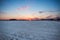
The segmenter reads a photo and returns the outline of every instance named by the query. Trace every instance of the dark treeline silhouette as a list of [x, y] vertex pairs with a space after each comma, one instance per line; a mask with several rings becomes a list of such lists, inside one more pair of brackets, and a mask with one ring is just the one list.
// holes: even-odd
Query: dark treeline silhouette
[[18, 20], [16, 19], [8, 19], [11, 20]]
[[[47, 17], [47, 19], [43, 19], [35, 18], [31, 19], [31, 21], [60, 21], [60, 18], [58, 17], [56, 18], [52, 18], [48, 19]], [[29, 21], [29, 19], [18, 19], [20, 20], [15, 19], [11, 19], [7, 20], [8, 19], [4, 20], [0, 20], [1, 21]]]

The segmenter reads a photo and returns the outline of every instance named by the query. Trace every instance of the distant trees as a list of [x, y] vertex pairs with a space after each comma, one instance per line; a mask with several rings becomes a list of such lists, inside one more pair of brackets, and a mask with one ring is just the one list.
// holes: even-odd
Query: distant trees
[[16, 19], [8, 19], [11, 20], [18, 20]]
[[[31, 19], [31, 21], [60, 21], [60, 17], [53, 18], [49, 18], [50, 16], [49, 17], [44, 19], [36, 18]], [[29, 19], [18, 19], [20, 20], [16, 19], [8, 19], [10, 20], [7, 19], [5, 20], [0, 20], [1, 21], [29, 21]]]

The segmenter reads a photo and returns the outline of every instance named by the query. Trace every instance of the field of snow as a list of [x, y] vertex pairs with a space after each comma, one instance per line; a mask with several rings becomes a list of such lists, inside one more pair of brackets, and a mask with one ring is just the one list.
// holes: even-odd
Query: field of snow
[[0, 21], [0, 40], [60, 40], [60, 22], [58, 21]]

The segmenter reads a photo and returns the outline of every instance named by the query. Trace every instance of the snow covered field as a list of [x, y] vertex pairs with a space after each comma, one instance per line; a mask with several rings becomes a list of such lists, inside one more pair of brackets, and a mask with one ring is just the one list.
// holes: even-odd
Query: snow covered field
[[60, 22], [56, 21], [0, 21], [0, 40], [60, 40]]

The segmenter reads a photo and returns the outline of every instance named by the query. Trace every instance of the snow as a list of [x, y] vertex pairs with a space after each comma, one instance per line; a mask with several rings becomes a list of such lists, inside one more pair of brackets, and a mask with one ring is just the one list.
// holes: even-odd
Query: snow
[[60, 22], [56, 21], [0, 21], [0, 40], [60, 40]]

